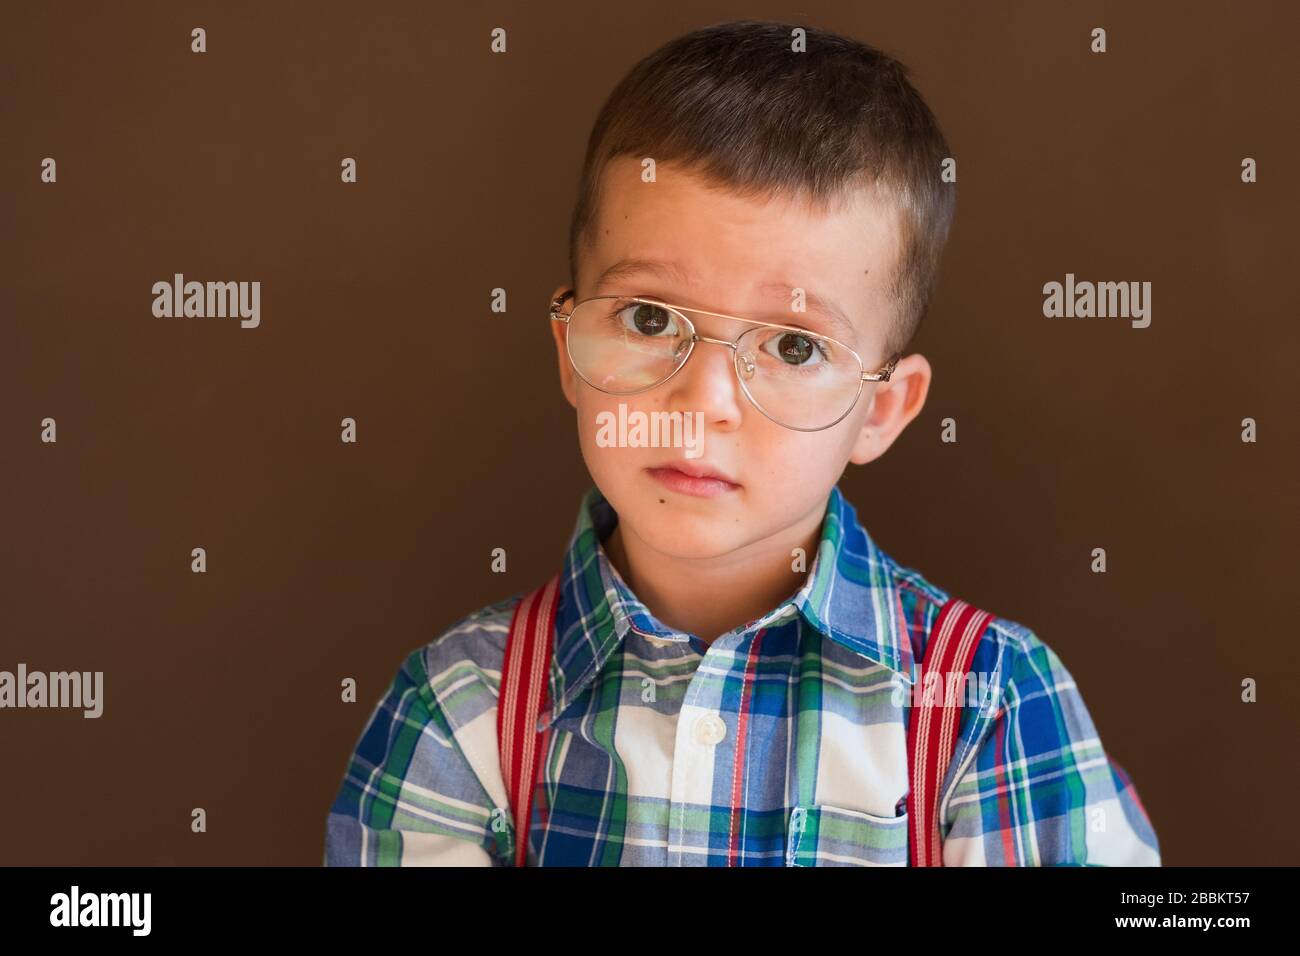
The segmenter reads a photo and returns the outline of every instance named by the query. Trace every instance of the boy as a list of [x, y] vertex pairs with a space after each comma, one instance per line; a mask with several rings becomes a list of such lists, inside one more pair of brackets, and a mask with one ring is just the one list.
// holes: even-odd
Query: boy
[[[902, 354], [926, 310], [956, 199], [940, 170], [949, 152], [936, 122], [896, 61], [846, 38], [809, 28], [803, 53], [791, 25], [744, 20], [690, 33], [637, 64], [608, 100], [591, 135], [570, 238], [571, 284], [554, 290], [551, 317], [563, 393], [576, 410], [581, 450], [595, 485], [584, 498], [562, 571], [545, 721], [549, 730], [526, 849], [528, 865], [870, 865], [908, 862], [906, 716], [898, 691], [910, 691], [945, 592], [895, 561], [873, 542], [836, 486], [845, 467], [878, 459], [922, 408], [932, 372], [921, 354]], [[1159, 864], [1158, 842], [1131, 782], [1103, 750], [1079, 691], [1058, 657], [1025, 626], [996, 616], [980, 635], [971, 669], [989, 677], [988, 689], [965, 710], [940, 809], [943, 865]], [[520, 594], [470, 614], [407, 659], [361, 737], [327, 822], [326, 865], [511, 865], [515, 835], [498, 752], [497, 715], [504, 647]], [[610, 440], [601, 430], [617, 414], [702, 422], [703, 443], [693, 450]]]

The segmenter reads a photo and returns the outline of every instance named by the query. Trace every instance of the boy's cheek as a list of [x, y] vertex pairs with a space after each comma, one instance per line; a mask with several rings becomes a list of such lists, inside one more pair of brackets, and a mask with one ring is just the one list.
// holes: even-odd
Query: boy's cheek
[[597, 484], [604, 492], [607, 486], [626, 481], [628, 475], [639, 467], [637, 460], [646, 449], [611, 446], [602, 443], [597, 437], [601, 432], [601, 414], [617, 416], [616, 406], [612, 408], [606, 406], [604, 402], [588, 403], [579, 399], [577, 413], [577, 425], [580, 449], [588, 470]]

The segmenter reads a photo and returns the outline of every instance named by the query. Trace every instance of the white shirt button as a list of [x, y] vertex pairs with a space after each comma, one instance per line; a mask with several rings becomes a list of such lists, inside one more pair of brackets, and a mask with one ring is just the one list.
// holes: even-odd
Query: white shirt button
[[725, 738], [727, 730], [725, 721], [716, 713], [710, 713], [700, 716], [696, 721], [694, 727], [694, 736], [697, 743], [706, 746], [714, 746]]

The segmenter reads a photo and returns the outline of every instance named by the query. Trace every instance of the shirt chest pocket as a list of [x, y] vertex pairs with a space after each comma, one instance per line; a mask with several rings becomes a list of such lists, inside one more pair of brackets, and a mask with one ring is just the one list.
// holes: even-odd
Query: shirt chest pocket
[[791, 814], [786, 843], [785, 866], [906, 866], [908, 861], [908, 816], [883, 817], [861, 811], [822, 804], [795, 807]]

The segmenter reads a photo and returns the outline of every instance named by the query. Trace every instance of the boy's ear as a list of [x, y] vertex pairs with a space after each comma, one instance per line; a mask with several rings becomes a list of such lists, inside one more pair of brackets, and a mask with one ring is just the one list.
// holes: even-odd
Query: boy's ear
[[[576, 408], [576, 378], [567, 351], [567, 338], [568, 326], [564, 321], [550, 320], [551, 329], [556, 347], [561, 387], [564, 394], [570, 405]], [[550, 301], [572, 288], [571, 284], [557, 286], [553, 292]], [[574, 303], [572, 296], [562, 307], [562, 311], [570, 311]]]
[[881, 456], [923, 407], [932, 375], [932, 370], [927, 360], [920, 354], [912, 354], [901, 359], [894, 369], [888, 382], [876, 384], [870, 398], [871, 407], [863, 422], [852, 449], [850, 461], [855, 464], [865, 464]]

